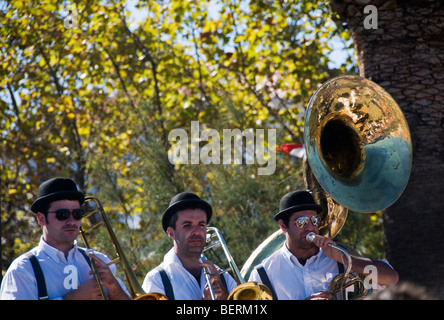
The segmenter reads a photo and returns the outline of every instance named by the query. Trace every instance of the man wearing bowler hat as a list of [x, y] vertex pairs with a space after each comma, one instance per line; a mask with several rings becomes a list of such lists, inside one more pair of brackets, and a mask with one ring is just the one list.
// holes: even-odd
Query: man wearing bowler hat
[[206, 229], [212, 215], [212, 206], [195, 194], [190, 192], [182, 192], [173, 197], [162, 218], [162, 228], [173, 241], [174, 246], [164, 257], [163, 261], [159, 266], [147, 273], [142, 286], [146, 293], [161, 293], [171, 300], [191, 300], [212, 299], [204, 274], [204, 267], [209, 268], [212, 287], [217, 300], [226, 300], [229, 294], [236, 286], [235, 280], [227, 273], [220, 275], [217, 267], [210, 261], [200, 259], [206, 243]]
[[[322, 212], [322, 207], [315, 202], [311, 194], [306, 191], [293, 191], [283, 196], [280, 202], [280, 211], [274, 216], [285, 236], [285, 242], [281, 249], [277, 251], [267, 258], [257, 267], [251, 273], [249, 281], [257, 281], [265, 284], [272, 290], [275, 299], [288, 300], [319, 299], [332, 299], [331, 295], [328, 291], [330, 282], [335, 275], [339, 273], [340, 265], [343, 261], [340, 252], [328, 245], [335, 244], [333, 240], [319, 235], [319, 226], [322, 218], [318, 215]], [[398, 281], [398, 273], [383, 261], [352, 256], [352, 270], [361, 275], [366, 276], [370, 273], [365, 270], [376, 270], [377, 278], [378, 285], [392, 285]], [[307, 234], [312, 232], [316, 235], [311, 243], [307, 239]], [[373, 268], [366, 269], [367, 266], [373, 266]]]
[[109, 258], [97, 251], [88, 256], [83, 248], [78, 248], [76, 239], [80, 231], [80, 226], [83, 213], [81, 206], [84, 201], [84, 194], [78, 191], [75, 183], [72, 179], [58, 177], [49, 180], [41, 184], [38, 190], [38, 197], [30, 208], [37, 216], [37, 221], [42, 228], [43, 233], [38, 246], [14, 260], [8, 269], [2, 282], [0, 293], [0, 300], [94, 300], [103, 298], [96, 281], [91, 272], [90, 259], [94, 259], [101, 280], [109, 299], [129, 299], [128, 293], [122, 281], [114, 276], [115, 266], [108, 267]]

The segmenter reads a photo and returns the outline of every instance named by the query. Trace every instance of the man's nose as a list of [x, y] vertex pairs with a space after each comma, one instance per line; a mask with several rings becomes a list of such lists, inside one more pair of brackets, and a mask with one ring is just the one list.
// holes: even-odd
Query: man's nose
[[194, 226], [192, 229], [192, 234], [201, 234], [202, 232], [202, 228], [199, 226]]
[[78, 220], [79, 222], [80, 220], [75, 219], [73, 216], [72, 212], [71, 212], [67, 220], [66, 219], [66, 223], [75, 224], [77, 224]]

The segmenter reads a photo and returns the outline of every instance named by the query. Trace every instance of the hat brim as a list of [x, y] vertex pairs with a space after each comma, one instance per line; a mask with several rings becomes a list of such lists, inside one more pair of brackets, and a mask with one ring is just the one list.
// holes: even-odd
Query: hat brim
[[162, 220], [162, 226], [165, 232], [166, 232], [167, 229], [172, 215], [177, 212], [194, 206], [202, 206], [207, 216], [207, 224], [208, 224], [211, 218], [212, 214], [212, 208], [210, 204], [200, 199], [187, 199], [176, 202], [167, 208], [167, 209], [163, 215]]
[[319, 205], [315, 204], [305, 204], [301, 205], [298, 205], [287, 208], [286, 209], [279, 212], [274, 216], [274, 220], [277, 221], [281, 219], [287, 215], [292, 214], [295, 212], [307, 210], [313, 210], [317, 212], [318, 214], [322, 212], [323, 208]]
[[49, 194], [43, 197], [39, 198], [33, 203], [31, 207], [31, 211], [35, 213], [41, 212], [41, 209], [46, 205], [51, 202], [59, 200], [78, 200], [81, 206], [84, 202], [84, 194], [78, 191], [64, 191], [62, 192], [57, 192]]

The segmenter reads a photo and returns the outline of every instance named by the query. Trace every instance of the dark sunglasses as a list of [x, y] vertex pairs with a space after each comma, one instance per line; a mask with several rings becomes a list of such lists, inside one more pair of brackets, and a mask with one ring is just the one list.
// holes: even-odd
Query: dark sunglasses
[[67, 209], [61, 208], [63, 209], [58, 209], [52, 212], [47, 212], [50, 213], [54, 213], [56, 214], [56, 218], [61, 221], [67, 220], [69, 217], [71, 213], [73, 217], [73, 218], [77, 220], [81, 220], [83, 218], [84, 214], [84, 210], [80, 208], [76, 209]]
[[304, 216], [306, 217], [300, 217], [295, 220], [295, 224], [300, 228], [302, 228], [306, 226], [308, 223], [310, 219], [312, 223], [315, 226], [319, 226], [321, 221], [321, 217], [317, 215], [316, 216], [312, 216], [311, 218]]

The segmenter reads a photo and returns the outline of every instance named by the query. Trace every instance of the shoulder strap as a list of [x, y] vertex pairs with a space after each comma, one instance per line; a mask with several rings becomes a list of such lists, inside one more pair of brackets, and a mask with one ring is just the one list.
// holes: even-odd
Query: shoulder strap
[[344, 273], [344, 265], [342, 263], [338, 262], [337, 261], [338, 269], [338, 273]]
[[169, 278], [165, 270], [161, 267], [157, 267], [156, 269], [158, 270], [161, 276], [165, 291], [165, 294], [169, 300], [175, 300], [173, 289]]
[[267, 286], [270, 290], [272, 294], [273, 298], [273, 300], [278, 300], [276, 293], [273, 287], [265, 270], [263, 266], [261, 265], [259, 265], [255, 267], [260, 277], [263, 284]]
[[[343, 274], [345, 269], [344, 266], [345, 265], [339, 262], [337, 262], [338, 270], [338, 274]], [[343, 289], [341, 293], [344, 298], [346, 295], [345, 289], [344, 291]]]
[[28, 252], [26, 255], [30, 260], [31, 264], [33, 268], [37, 283], [39, 300], [48, 300], [48, 296], [47, 292], [46, 285], [43, 273], [37, 258], [35, 256], [32, 252]]
[[89, 256], [87, 255], [85, 250], [81, 248], [78, 248], [78, 250], [83, 256], [87, 262], [90, 266], [91, 268], [91, 262]]
[[224, 286], [227, 291], [229, 290], [227, 284], [227, 282], [225, 278], [225, 273], [224, 273], [222, 274], [221, 274], [220, 278], [223, 286]]

